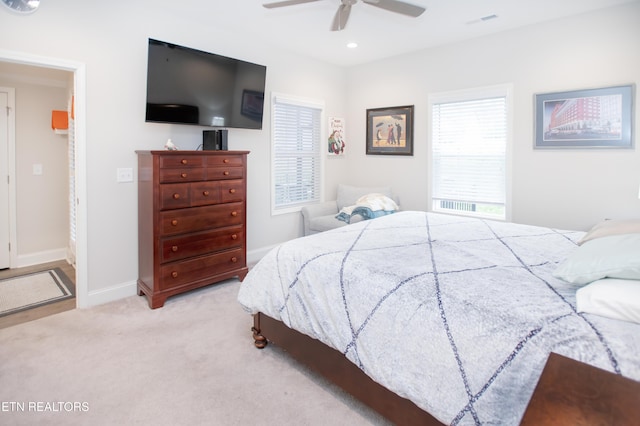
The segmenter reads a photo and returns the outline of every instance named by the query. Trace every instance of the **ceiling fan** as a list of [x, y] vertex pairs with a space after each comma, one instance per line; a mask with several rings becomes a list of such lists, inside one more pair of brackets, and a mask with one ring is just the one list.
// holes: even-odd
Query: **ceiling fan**
[[[413, 17], [418, 17], [426, 10], [425, 8], [397, 0], [360, 0], [364, 3], [389, 11]], [[341, 0], [341, 4], [336, 13], [331, 27], [331, 31], [339, 31], [345, 28], [352, 6], [359, 0]], [[277, 2], [262, 4], [266, 8], [275, 8], [319, 1], [322, 0], [286, 0]]]

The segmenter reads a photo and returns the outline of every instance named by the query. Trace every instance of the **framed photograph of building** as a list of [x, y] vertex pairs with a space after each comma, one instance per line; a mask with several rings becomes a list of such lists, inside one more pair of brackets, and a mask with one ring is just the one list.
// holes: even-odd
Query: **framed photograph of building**
[[632, 128], [633, 108], [633, 85], [622, 86], [542, 94], [535, 94], [535, 135], [534, 148], [538, 149], [569, 148], [633, 148]]
[[414, 105], [407, 106], [367, 109], [366, 154], [381, 155], [413, 155], [413, 119]]

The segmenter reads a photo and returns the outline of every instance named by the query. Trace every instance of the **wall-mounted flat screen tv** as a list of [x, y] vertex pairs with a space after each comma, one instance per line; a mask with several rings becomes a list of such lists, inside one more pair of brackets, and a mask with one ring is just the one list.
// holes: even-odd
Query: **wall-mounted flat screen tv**
[[148, 47], [146, 117], [147, 122], [173, 123], [228, 128], [261, 129], [262, 125], [266, 71], [266, 66], [256, 64], [153, 39], [149, 39]]

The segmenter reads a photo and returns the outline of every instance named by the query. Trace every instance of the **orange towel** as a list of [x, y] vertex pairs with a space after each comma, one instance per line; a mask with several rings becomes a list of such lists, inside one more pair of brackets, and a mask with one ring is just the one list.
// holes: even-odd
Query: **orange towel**
[[62, 111], [52, 110], [52, 129], [57, 130], [64, 130], [68, 129], [68, 115], [67, 111]]

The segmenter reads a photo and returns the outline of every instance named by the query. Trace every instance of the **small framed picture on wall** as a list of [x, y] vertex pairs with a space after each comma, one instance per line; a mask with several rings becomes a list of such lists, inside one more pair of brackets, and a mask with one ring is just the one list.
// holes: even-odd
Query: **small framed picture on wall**
[[414, 105], [407, 106], [367, 109], [366, 155], [413, 155], [413, 123]]
[[330, 157], [341, 156], [345, 155], [346, 144], [345, 139], [345, 122], [344, 118], [334, 117], [329, 117], [329, 122], [328, 154]]

